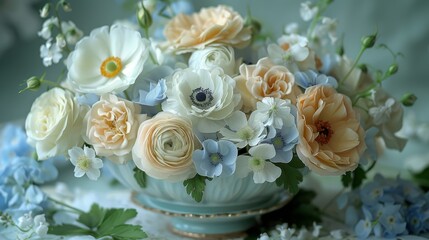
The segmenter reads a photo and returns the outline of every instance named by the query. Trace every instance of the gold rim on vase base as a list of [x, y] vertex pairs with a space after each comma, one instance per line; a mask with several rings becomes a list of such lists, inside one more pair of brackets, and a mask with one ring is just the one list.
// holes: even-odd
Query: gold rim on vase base
[[173, 212], [165, 210], [159, 209], [145, 205], [138, 201], [137, 196], [139, 192], [133, 191], [131, 195], [131, 201], [138, 206], [146, 210], [168, 216], [175, 217], [196, 218], [200, 219], [215, 218], [227, 218], [240, 217], [247, 216], [260, 215], [271, 212], [280, 208], [286, 205], [292, 198], [292, 196], [283, 195], [279, 198], [278, 202], [274, 205], [269, 207], [253, 209], [230, 213], [221, 213], [205, 214], [183, 213]]
[[198, 239], [212, 240], [221, 239], [231, 239], [242, 238], [247, 236], [247, 232], [237, 232], [218, 234], [210, 234], [198, 233], [188, 232], [176, 229], [170, 223], [167, 228], [168, 228], [168, 230], [174, 234], [184, 237]]

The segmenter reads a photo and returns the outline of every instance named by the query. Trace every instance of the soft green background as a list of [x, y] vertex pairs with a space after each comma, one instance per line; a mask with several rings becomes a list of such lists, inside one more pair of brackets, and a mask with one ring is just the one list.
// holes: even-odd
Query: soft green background
[[[338, 34], [344, 33], [344, 42], [347, 55], [354, 57], [358, 52], [361, 36], [369, 34], [378, 29], [379, 38], [378, 42], [387, 44], [395, 51], [401, 51], [405, 57], [399, 59], [400, 71], [386, 83], [387, 88], [399, 99], [404, 92], [413, 92], [420, 98], [413, 109], [419, 121], [429, 121], [429, 98], [427, 93], [429, 85], [428, 73], [429, 65], [429, 0], [336, 0], [328, 10], [326, 15], [338, 19]], [[34, 33], [34, 37], [25, 39], [17, 38], [12, 46], [0, 55], [0, 123], [24, 119], [30, 108], [32, 101], [42, 92], [29, 92], [18, 94], [21, 82], [33, 75], [41, 75], [44, 71], [48, 72], [47, 77], [55, 80], [59, 71], [58, 67], [44, 68], [39, 57], [39, 48], [44, 41]], [[292, 21], [300, 21], [299, 12], [299, 6], [302, 1], [294, 0], [251, 0], [247, 1], [229, 0], [194, 0], [196, 8], [203, 6], [224, 3], [232, 6], [244, 16], [248, 5], [251, 9], [252, 15], [263, 23], [263, 30], [278, 37], [284, 25]], [[66, 15], [66, 19], [72, 20], [87, 34], [94, 28], [104, 25], [111, 24], [114, 20], [128, 17], [133, 13], [123, 9], [116, 1], [96, 0], [72, 0], [73, 12]], [[391, 62], [391, 57], [385, 50], [370, 50], [362, 60], [378, 68], [386, 68]], [[0, 26], [10, 26], [7, 15], [14, 11], [13, 7], [7, 8], [12, 2], [17, 5], [30, 1], [35, 11], [42, 1], [20, 0], [0, 0]], [[402, 154], [393, 156], [397, 158], [404, 158], [411, 154], [428, 152], [424, 144], [412, 142]], [[23, 21], [26, 26], [33, 24], [39, 26], [36, 32], [40, 29], [42, 22], [33, 21], [27, 14], [20, 16], [18, 11], [13, 16]]]

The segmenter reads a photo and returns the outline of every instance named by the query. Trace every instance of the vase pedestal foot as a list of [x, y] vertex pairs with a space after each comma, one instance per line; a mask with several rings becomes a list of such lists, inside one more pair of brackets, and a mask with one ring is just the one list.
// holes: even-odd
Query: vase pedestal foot
[[220, 219], [216, 218], [210, 219], [211, 218], [199, 219], [179, 218], [175, 218], [171, 219], [170, 231], [178, 235], [194, 238], [201, 239], [228, 239], [242, 237], [246, 235], [245, 231], [250, 228], [256, 224], [256, 220], [254, 216], [241, 218], [226, 218]]

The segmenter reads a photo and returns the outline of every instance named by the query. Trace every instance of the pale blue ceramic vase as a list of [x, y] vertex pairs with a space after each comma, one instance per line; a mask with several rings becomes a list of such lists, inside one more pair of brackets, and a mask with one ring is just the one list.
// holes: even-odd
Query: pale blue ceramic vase
[[241, 179], [234, 176], [214, 178], [212, 181], [206, 181], [206, 186], [202, 201], [198, 203], [188, 195], [182, 182], [170, 182], [155, 179], [147, 176], [147, 184], [146, 188], [141, 188], [134, 178], [134, 163], [131, 161], [123, 165], [114, 164], [106, 160], [106, 164], [114, 176], [124, 185], [133, 190], [132, 200], [138, 205], [148, 210], [163, 214], [171, 217], [171, 230], [176, 233], [182, 235], [201, 238], [206, 237], [231, 237], [241, 233], [247, 229], [255, 225], [257, 217], [264, 213], [269, 212], [284, 206], [288, 201], [292, 197], [274, 183], [255, 184], [251, 175], [245, 178]]

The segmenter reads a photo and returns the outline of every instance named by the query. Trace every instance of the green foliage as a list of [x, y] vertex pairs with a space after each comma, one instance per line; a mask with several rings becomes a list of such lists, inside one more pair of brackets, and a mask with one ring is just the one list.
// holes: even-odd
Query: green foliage
[[281, 174], [279, 178], [275, 180], [277, 185], [278, 186], [282, 187], [290, 192], [290, 193], [295, 194], [299, 191], [299, 183], [303, 181], [303, 176], [300, 170], [304, 168], [305, 166], [299, 159], [294, 157], [291, 162], [287, 163], [276, 163], [276, 167], [277, 166], [281, 168]]
[[145, 232], [141, 228], [141, 226], [126, 224], [127, 221], [137, 216], [137, 213], [135, 209], [127, 209], [117, 208], [105, 209], [96, 204], [93, 204], [88, 212], [81, 213], [76, 220], [83, 225], [66, 224], [49, 227], [49, 233], [56, 235], [90, 235], [96, 238], [109, 237], [115, 240], [129, 240], [146, 238], [147, 236]]
[[419, 185], [425, 190], [428, 190], [429, 188], [429, 166], [422, 170], [421, 172], [412, 174], [414, 181]]
[[183, 182], [183, 184], [186, 188], [187, 193], [197, 202], [201, 202], [202, 200], [206, 184], [205, 180], [207, 179], [207, 180], [211, 181], [211, 179], [197, 174], [192, 178], [188, 179]]
[[134, 177], [139, 185], [140, 187], [145, 188], [146, 186], [146, 173], [138, 168], [136, 167], [133, 169], [134, 173]]
[[350, 187], [353, 189], [358, 188], [363, 182], [365, 178], [366, 180], [366, 172], [360, 165], [352, 172], [348, 172], [342, 176], [341, 180], [344, 187]]

